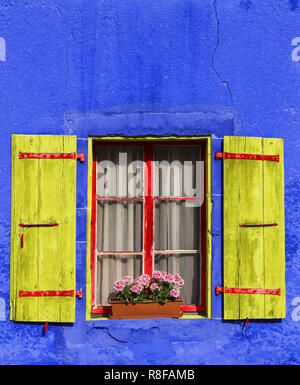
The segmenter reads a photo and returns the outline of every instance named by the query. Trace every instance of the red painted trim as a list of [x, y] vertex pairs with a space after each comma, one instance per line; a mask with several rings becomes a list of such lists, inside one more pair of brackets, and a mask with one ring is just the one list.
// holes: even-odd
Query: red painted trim
[[105, 252], [95, 252], [96, 255], [144, 255], [144, 252], [143, 251], [139, 252], [121, 252], [111, 251], [107, 251]]
[[95, 258], [96, 244], [95, 240], [96, 238], [96, 208], [97, 210], [96, 203], [97, 205], [96, 198], [96, 169], [97, 165], [96, 158], [96, 142], [93, 145], [93, 158], [92, 181], [92, 193], [91, 228], [91, 265], [90, 263], [91, 271], [91, 299], [92, 309], [95, 305], [95, 284], [96, 256]]
[[154, 213], [153, 186], [153, 144], [149, 144], [144, 147], [144, 162], [145, 166], [144, 171], [144, 194], [145, 198], [144, 209], [144, 267], [144, 273], [148, 274], [152, 277], [153, 269], [153, 252], [154, 230], [154, 221], [153, 217]]
[[111, 306], [99, 306], [101, 307], [93, 308], [92, 309], [92, 314], [111, 314], [112, 310]]
[[195, 200], [198, 198], [194, 197], [153, 197], [154, 200]]
[[21, 223], [20, 225], [19, 223], [19, 227], [54, 227], [59, 225], [58, 223], [48, 224], [25, 224]]
[[240, 227], [261, 227], [274, 226], [278, 226], [278, 224], [276, 223], [272, 223], [274, 224], [241, 224]]
[[197, 253], [201, 253], [201, 250], [154, 250], [154, 254], [184, 254]]
[[260, 294], [277, 295], [281, 295], [281, 290], [279, 289], [271, 289], [251, 288], [227, 288], [226, 286], [224, 290], [222, 287], [216, 286], [216, 295], [225, 292], [225, 294], [229, 294], [233, 293], [240, 294]]
[[206, 306], [202, 304], [203, 305], [182, 305], [181, 307], [181, 311], [188, 312], [204, 312], [206, 310]]
[[35, 297], [62, 296], [67, 296], [74, 297], [74, 290], [64, 291], [24, 291], [20, 290], [19, 293], [19, 297]]
[[[111, 306], [104, 306], [96, 307], [95, 300], [95, 262], [96, 216], [96, 202], [103, 200], [111, 201], [134, 200], [144, 201], [144, 273], [152, 275], [153, 269], [153, 260], [154, 222], [153, 218], [154, 212], [154, 199], [172, 199], [193, 200], [197, 197], [154, 197], [153, 194], [153, 151], [155, 145], [189, 145], [200, 146], [201, 150], [201, 160], [205, 162], [206, 143], [202, 140], [174, 141], [156, 141], [151, 143], [144, 141], [107, 141], [103, 142], [99, 141], [94, 143], [93, 148], [92, 195], [91, 241], [91, 284], [92, 314], [106, 314], [111, 312]], [[119, 144], [144, 147], [144, 198], [100, 198], [96, 197], [96, 146], [104, 146], [121, 145]], [[183, 311], [197, 312], [206, 310], [206, 169], [204, 166], [205, 174], [204, 201], [201, 210], [201, 250], [202, 254], [201, 271], [201, 304], [197, 305], [183, 305], [181, 309]], [[175, 250], [174, 253], [179, 252], [198, 252], [200, 251]], [[116, 254], [113, 252], [105, 252], [109, 254]], [[143, 254], [133, 252], [129, 254]], [[164, 251], [158, 251], [158, 253], [164, 253]], [[103, 251], [96, 254], [103, 254]]]

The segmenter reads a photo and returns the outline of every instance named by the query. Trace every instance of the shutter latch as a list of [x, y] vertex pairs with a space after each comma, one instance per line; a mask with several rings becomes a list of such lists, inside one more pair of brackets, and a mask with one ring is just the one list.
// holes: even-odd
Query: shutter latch
[[272, 224], [268, 223], [270, 224], [241, 224], [240, 227], [263, 227], [278, 226], [278, 223], [270, 223]]
[[77, 160], [80, 160], [80, 162], [84, 162], [85, 160], [84, 154], [83, 151], [79, 154], [77, 154]]

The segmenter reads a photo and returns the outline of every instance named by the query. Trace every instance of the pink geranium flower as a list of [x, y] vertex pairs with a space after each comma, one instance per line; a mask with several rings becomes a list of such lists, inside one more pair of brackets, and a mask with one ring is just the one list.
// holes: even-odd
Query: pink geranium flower
[[175, 274], [175, 284], [180, 288], [182, 288], [184, 285], [184, 281], [183, 279], [179, 274]]
[[166, 282], [173, 283], [175, 282], [175, 277], [171, 274], [167, 274], [164, 278], [165, 283]]
[[172, 289], [170, 292], [170, 295], [175, 298], [178, 298], [180, 293], [179, 290], [180, 289], [174, 288], [176, 289]]
[[124, 276], [122, 279], [123, 282], [126, 283], [132, 283], [133, 282], [133, 278], [131, 276], [127, 275], [128, 276]]
[[143, 287], [141, 285], [137, 284], [138, 285], [134, 285], [131, 287], [131, 291], [137, 293], [135, 294], [140, 294], [141, 290], [142, 292]]
[[161, 272], [161, 279], [159, 280], [164, 281], [165, 278], [167, 274], [166, 272]]
[[180, 288], [182, 288], [184, 285], [184, 280], [183, 279], [181, 280], [175, 280], [175, 284]]
[[139, 277], [147, 281], [151, 280], [150, 279], [150, 276], [147, 274], [143, 274]]
[[159, 287], [157, 283], [152, 283], [150, 286], [150, 291], [153, 292], [155, 290], [159, 290]]
[[154, 271], [152, 275], [152, 278], [155, 279], [160, 279], [162, 277], [162, 273], [159, 271]]
[[142, 285], [143, 284], [142, 279], [141, 277], [137, 277], [134, 281], [134, 283]]
[[117, 291], [122, 291], [124, 289], [125, 285], [126, 284], [122, 281], [115, 281], [113, 285], [114, 289]]

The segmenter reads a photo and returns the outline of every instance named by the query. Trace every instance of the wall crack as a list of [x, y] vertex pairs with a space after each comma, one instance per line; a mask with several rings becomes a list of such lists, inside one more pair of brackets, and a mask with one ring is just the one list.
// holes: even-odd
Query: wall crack
[[212, 69], [221, 83], [227, 88], [230, 101], [231, 110], [233, 107], [233, 98], [231, 89], [228, 82], [224, 79], [222, 77], [218, 71], [217, 70], [215, 64], [215, 60], [216, 52], [220, 43], [220, 22], [218, 14], [217, 4], [217, 0], [213, 0], [213, 5], [216, 22], [217, 27], [216, 38], [216, 44], [213, 51], [211, 59], [211, 65]]
[[102, 330], [106, 330], [108, 336], [110, 337], [116, 341], [122, 343], [128, 343], [128, 341], [121, 340], [115, 337], [109, 332], [109, 328], [107, 327], [100, 327], [96, 326], [91, 329]]
[[[66, 51], [65, 61], [66, 67], [65, 78], [64, 83], [64, 87], [60, 100], [60, 104], [62, 112], [65, 113], [65, 109], [63, 107], [64, 102], [63, 101], [65, 94], [68, 88], [69, 76], [69, 71], [70, 67], [69, 60], [69, 55], [70, 45], [72, 40], [75, 40], [75, 37], [73, 32], [72, 29], [67, 27], [69, 30], [69, 39], [67, 40]], [[61, 11], [60, 7], [57, 7], [57, 9], [63, 24], [66, 24], [63, 18], [62, 9]]]

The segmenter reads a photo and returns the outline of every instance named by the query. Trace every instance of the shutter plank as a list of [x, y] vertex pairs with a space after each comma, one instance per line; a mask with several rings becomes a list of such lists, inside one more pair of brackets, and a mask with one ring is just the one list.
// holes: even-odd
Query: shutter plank
[[[34, 136], [13, 135], [12, 140], [12, 179], [13, 183], [12, 196], [12, 226], [11, 239], [13, 247], [12, 256], [14, 290], [11, 294], [14, 298], [14, 319], [27, 321], [31, 320], [31, 317], [37, 318], [37, 298], [31, 298], [27, 301], [20, 301], [18, 296], [19, 290], [37, 290], [38, 264], [38, 245], [37, 241], [38, 232], [37, 228], [28, 229], [19, 227], [19, 223], [34, 223], [38, 212], [38, 193], [37, 188], [38, 168], [38, 164], [31, 159], [26, 163], [19, 159], [19, 149], [24, 147], [24, 151], [33, 152], [38, 151], [38, 138]], [[24, 247], [20, 248], [20, 239], [22, 232], [24, 236]]]
[[[239, 184], [240, 168], [241, 166], [240, 161], [233, 163], [223, 161], [224, 179], [223, 204], [224, 210], [224, 221], [223, 225], [224, 237], [226, 240], [223, 245], [224, 249], [224, 263], [223, 267], [224, 271], [224, 287], [238, 287], [239, 283], [239, 275], [236, 270], [239, 266], [238, 243], [238, 231], [237, 224], [239, 216], [239, 192], [236, 186]], [[239, 295], [229, 294], [224, 296], [224, 319], [230, 319], [238, 317], [239, 313]], [[243, 143], [238, 138], [228, 137], [224, 137], [224, 151], [239, 152]]]
[[[263, 162], [250, 160], [240, 160], [240, 171], [241, 173], [239, 181], [239, 200], [238, 204], [239, 210], [239, 216], [237, 225], [239, 236], [238, 251], [240, 264], [239, 271], [239, 288], [264, 288], [264, 267], [263, 244], [263, 229], [260, 227], [248, 227], [242, 228], [239, 224], [259, 224], [263, 223]], [[254, 318], [264, 318], [264, 296], [257, 294], [240, 294], [240, 310], [239, 319]], [[254, 137], [246, 137], [238, 139], [245, 142], [242, 149], [241, 153], [254, 154], [262, 154], [262, 139]]]
[[281, 289], [281, 296], [265, 296], [266, 310], [266, 318], [285, 318], [286, 315], [285, 310], [285, 233], [284, 210], [284, 170], [283, 143], [283, 139], [264, 139], [264, 154], [279, 154], [280, 163], [274, 162], [264, 162], [264, 221], [267, 223], [278, 223], [278, 226], [274, 227], [264, 228], [264, 244], [265, 266], [265, 284], [266, 288]]
[[[61, 204], [62, 186], [61, 188], [62, 177], [63, 159], [38, 159], [39, 165], [39, 214], [38, 223], [59, 223], [58, 227], [45, 227], [39, 228], [39, 286], [38, 290], [44, 291], [51, 290], [68, 290], [62, 287], [63, 281], [62, 282], [61, 272], [64, 256], [62, 246], [62, 227], [61, 218], [63, 214]], [[40, 298], [38, 302], [39, 306], [39, 319], [43, 321], [54, 319], [61, 321], [61, 298], [51, 297], [46, 298]], [[63, 152], [63, 137], [46, 135], [39, 138], [39, 152], [44, 153], [50, 152], [57, 153]]]
[[[63, 228], [62, 239], [62, 243], [63, 250], [62, 255], [67, 256], [64, 260], [64, 268], [61, 272], [62, 281], [65, 282], [66, 287], [62, 290], [68, 290], [74, 288], [74, 297], [62, 297], [62, 301], [63, 306], [61, 312], [61, 319], [74, 319], [70, 322], [75, 322], [75, 304], [76, 298], [75, 294], [76, 288], [76, 273], [75, 269], [76, 263], [76, 165], [77, 161], [63, 160], [61, 206], [63, 214], [62, 221]], [[63, 148], [64, 152], [76, 152], [77, 150], [76, 136], [63, 136]], [[72, 302], [72, 306], [66, 306], [70, 302]]]

